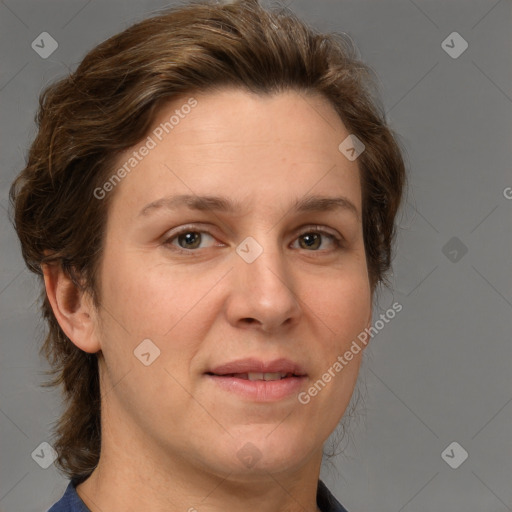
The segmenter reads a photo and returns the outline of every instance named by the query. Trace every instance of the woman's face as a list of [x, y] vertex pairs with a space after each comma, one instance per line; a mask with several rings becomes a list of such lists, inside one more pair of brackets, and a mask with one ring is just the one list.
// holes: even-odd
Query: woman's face
[[[101, 304], [98, 331], [103, 356], [100, 360], [104, 421], [110, 425], [104, 440], [129, 439], [151, 459], [182, 460], [223, 476], [230, 472], [240, 478], [262, 471], [289, 471], [321, 456], [322, 446], [343, 415], [354, 388], [362, 351], [338, 372], [331, 369], [371, 320], [371, 299], [362, 232], [361, 192], [357, 160], [351, 161], [337, 148], [350, 134], [324, 98], [289, 92], [265, 97], [228, 89], [176, 100], [162, 108], [146, 139], [120, 157], [113, 174], [126, 163], [124, 177], [113, 187], [101, 271]], [[264, 369], [299, 375], [276, 381], [260, 380]], [[250, 358], [249, 366], [235, 368], [219, 367]], [[307, 391], [316, 384], [316, 393]]]

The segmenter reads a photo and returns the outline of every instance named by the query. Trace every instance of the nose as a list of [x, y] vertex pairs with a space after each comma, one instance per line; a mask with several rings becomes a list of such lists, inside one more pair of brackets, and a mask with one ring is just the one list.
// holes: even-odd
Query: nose
[[[275, 247], [270, 248], [271, 243], [260, 244], [264, 251], [251, 262], [251, 258], [245, 258], [242, 251], [234, 255], [234, 268], [230, 273], [231, 287], [226, 309], [228, 320], [233, 326], [245, 328], [249, 327], [256, 328], [268, 333], [277, 331], [286, 326], [290, 327], [298, 322], [301, 312], [301, 307], [291, 269], [285, 260], [285, 256], [279, 248]], [[249, 249], [254, 251], [254, 246]]]

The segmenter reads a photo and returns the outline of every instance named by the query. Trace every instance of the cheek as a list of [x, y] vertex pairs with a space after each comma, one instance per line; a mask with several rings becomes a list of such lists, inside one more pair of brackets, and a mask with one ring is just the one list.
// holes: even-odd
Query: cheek
[[329, 335], [329, 339], [336, 344], [339, 350], [352, 341], [367, 325], [371, 312], [371, 294], [368, 279], [366, 272], [361, 270], [352, 272], [348, 268], [348, 274], [333, 275], [330, 279], [324, 281], [322, 285], [316, 288], [305, 300], [313, 315], [322, 324]]
[[[208, 316], [213, 309], [207, 300], [200, 300], [219, 277], [215, 275], [195, 279], [176, 266], [164, 265], [143, 266], [141, 254], [122, 255], [120, 250], [117, 256], [105, 261], [103, 276], [103, 303], [101, 336], [103, 345], [102, 349], [108, 369], [108, 379], [116, 383], [130, 373], [130, 379], [125, 380], [125, 388], [122, 392], [127, 405], [136, 396], [168, 396], [171, 388], [175, 401], [186, 400], [187, 396], [181, 394], [181, 388], [170, 375], [176, 376], [180, 382], [185, 382], [190, 362], [199, 348], [208, 324], [212, 320]], [[145, 366], [137, 358], [140, 346], [153, 357], [156, 352], [155, 345], [160, 352], [149, 366]], [[140, 345], [148, 338], [153, 344]]]
[[[213, 311], [211, 307], [207, 312], [204, 306], [206, 293], [218, 280], [218, 272], [210, 272], [203, 275], [192, 274], [185, 266], [167, 264], [151, 265], [143, 265], [144, 257], [140, 254], [135, 253], [110, 259], [111, 272], [104, 272], [105, 303], [113, 317], [109, 321], [115, 332], [119, 331], [125, 339], [127, 333], [134, 344], [138, 339], [153, 338], [169, 351], [184, 346], [191, 347], [191, 340], [200, 339], [200, 335], [208, 321], [208, 311]], [[171, 345], [170, 340], [175, 340]]]
[[314, 326], [313, 335], [316, 344], [315, 355], [318, 359], [316, 366], [317, 371], [310, 383], [310, 385], [300, 397], [301, 403], [306, 403], [311, 417], [323, 417], [323, 423], [319, 426], [326, 438], [339, 422], [349, 403], [355, 387], [363, 352], [362, 348], [353, 349], [353, 343], [366, 326], [371, 312], [371, 296], [367, 279], [364, 273], [351, 273], [349, 278], [345, 275], [340, 275], [325, 282], [323, 287], [314, 296], [310, 296], [311, 304], [310, 314], [311, 322]]

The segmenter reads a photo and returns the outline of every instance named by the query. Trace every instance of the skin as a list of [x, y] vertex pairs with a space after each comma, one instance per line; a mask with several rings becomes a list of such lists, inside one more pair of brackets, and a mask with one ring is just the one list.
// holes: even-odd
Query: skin
[[[357, 379], [362, 350], [305, 406], [295, 396], [271, 403], [254, 402], [216, 387], [203, 374], [219, 364], [250, 356], [268, 360], [285, 356], [303, 365], [308, 373], [304, 391], [320, 378], [371, 322], [371, 295], [363, 241], [358, 161], [349, 161], [337, 148], [349, 134], [331, 105], [322, 97], [286, 92], [271, 96], [254, 95], [241, 90], [225, 90], [194, 94], [198, 104], [116, 187], [107, 220], [105, 244], [100, 271], [101, 308], [95, 310], [88, 294], [80, 294], [57, 266], [43, 269], [48, 296], [62, 329], [79, 348], [99, 356], [102, 397], [102, 449], [99, 466], [76, 490], [92, 512], [112, 510], [193, 511], [317, 511], [316, 494], [324, 442], [337, 426], [349, 402]], [[155, 208], [146, 215], [138, 215], [146, 204], [172, 194], [220, 195], [239, 202], [242, 209], [236, 213]], [[343, 196], [355, 204], [357, 215], [346, 209], [295, 214], [291, 206], [306, 195]], [[247, 236], [253, 237], [264, 251], [253, 263], [246, 263], [235, 250]], [[160, 349], [160, 355], [147, 367], [133, 354], [136, 347], [147, 337]], [[259, 461], [247, 468], [236, 455], [248, 441], [257, 448]], [[188, 95], [164, 106], [153, 124], [155, 128], [186, 102]], [[308, 246], [316, 226], [344, 239], [340, 247], [325, 234]], [[186, 225], [193, 242], [177, 238], [176, 229]], [[121, 166], [139, 145], [118, 158]]]

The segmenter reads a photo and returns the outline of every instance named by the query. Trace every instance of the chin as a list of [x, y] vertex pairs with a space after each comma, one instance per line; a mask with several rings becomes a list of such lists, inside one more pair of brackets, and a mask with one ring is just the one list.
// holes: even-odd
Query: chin
[[[268, 473], [278, 473], [282, 471], [288, 471], [305, 463], [315, 449], [311, 432], [294, 429], [277, 423], [264, 425], [247, 425], [246, 428], [241, 428], [231, 443], [231, 452], [234, 457], [234, 464], [233, 471], [237, 471], [241, 474], [250, 474], [255, 475], [259, 473], [268, 477]], [[321, 451], [320, 441], [317, 448]]]

